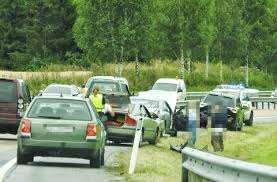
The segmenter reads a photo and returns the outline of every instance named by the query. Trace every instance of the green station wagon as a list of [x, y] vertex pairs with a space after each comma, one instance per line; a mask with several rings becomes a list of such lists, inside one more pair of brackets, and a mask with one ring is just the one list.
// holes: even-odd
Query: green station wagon
[[48, 156], [69, 157], [82, 158], [90, 160], [90, 167], [100, 168], [104, 163], [104, 158], [106, 134], [104, 127], [95, 109], [87, 98], [68, 96], [38, 96], [33, 100], [22, 119], [18, 129], [17, 163], [22, 164], [33, 161], [34, 156]]

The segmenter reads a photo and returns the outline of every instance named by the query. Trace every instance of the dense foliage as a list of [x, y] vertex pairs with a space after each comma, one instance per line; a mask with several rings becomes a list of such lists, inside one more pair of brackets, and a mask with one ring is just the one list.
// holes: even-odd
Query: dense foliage
[[154, 0], [43, 0], [0, 0], [0, 67], [5, 69], [22, 70], [33, 70], [50, 63], [74, 64], [86, 67], [95, 62], [138, 61], [148, 62], [153, 59], [169, 59], [173, 60], [184, 58], [187, 70], [191, 68], [188, 60], [208, 61], [213, 60], [227, 64], [242, 66], [249, 62], [250, 66], [277, 73], [277, 65], [276, 56], [277, 44], [276, 33], [277, 25], [274, 21], [277, 17], [277, 4], [275, 0]]

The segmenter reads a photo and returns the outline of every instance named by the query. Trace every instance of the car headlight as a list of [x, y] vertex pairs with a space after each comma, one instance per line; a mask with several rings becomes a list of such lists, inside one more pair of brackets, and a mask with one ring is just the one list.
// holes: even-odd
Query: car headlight
[[20, 109], [24, 109], [22, 108], [24, 107], [22, 103], [20, 104], [18, 104], [18, 108]]
[[23, 99], [18, 99], [18, 103], [21, 104], [23, 104]]

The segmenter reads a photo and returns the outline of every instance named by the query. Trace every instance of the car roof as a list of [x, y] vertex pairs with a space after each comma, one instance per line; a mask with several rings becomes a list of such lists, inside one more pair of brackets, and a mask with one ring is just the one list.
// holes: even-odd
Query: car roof
[[53, 83], [47, 86], [48, 87], [52, 86], [61, 87], [73, 88], [77, 88], [77, 86], [73, 85], [63, 84], [59, 84]]
[[180, 80], [182, 82], [184, 81], [181, 79], [167, 78], [162, 78], [158, 79], [155, 83], [169, 83], [176, 84], [180, 84]]
[[89, 100], [90, 99], [86, 98], [82, 95], [75, 96], [67, 95], [61, 95], [63, 96], [59, 95], [55, 94], [57, 95], [52, 94], [54, 95], [50, 94], [52, 95], [48, 94], [50, 95], [41, 95], [34, 97], [38, 99], [39, 98], [57, 99], [61, 99], [70, 100], [85, 101]]
[[127, 79], [123, 77], [109, 76], [96, 76], [92, 77], [88, 80], [101, 80], [110, 81], [108, 80], [112, 81], [116, 81], [119, 82], [128, 86], [128, 81]]

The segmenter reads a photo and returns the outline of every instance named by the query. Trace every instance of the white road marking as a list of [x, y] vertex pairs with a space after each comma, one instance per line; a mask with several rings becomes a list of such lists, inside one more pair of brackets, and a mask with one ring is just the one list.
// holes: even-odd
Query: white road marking
[[5, 178], [12, 169], [16, 166], [17, 160], [18, 159], [14, 158], [12, 159], [3, 166], [0, 168], [0, 182], [4, 182]]

